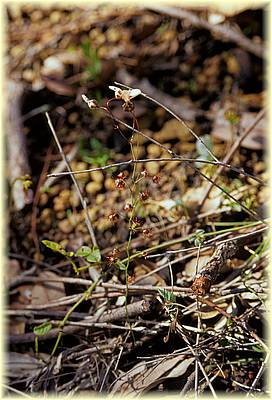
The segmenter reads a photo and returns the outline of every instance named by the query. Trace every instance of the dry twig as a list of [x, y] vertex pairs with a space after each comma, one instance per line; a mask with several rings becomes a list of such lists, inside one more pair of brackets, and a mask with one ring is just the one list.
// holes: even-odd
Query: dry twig
[[239, 46], [249, 52], [260, 58], [263, 58], [265, 54], [265, 50], [262, 44], [254, 43], [240, 32], [235, 30], [228, 24], [220, 24], [214, 25], [210, 23], [202, 18], [198, 17], [197, 15], [190, 11], [179, 8], [160, 5], [149, 5], [148, 8], [158, 12], [166, 14], [171, 16], [175, 18], [185, 19], [191, 22], [195, 26], [209, 30], [213, 34], [217, 35], [223, 39], [227, 41], [236, 43]]

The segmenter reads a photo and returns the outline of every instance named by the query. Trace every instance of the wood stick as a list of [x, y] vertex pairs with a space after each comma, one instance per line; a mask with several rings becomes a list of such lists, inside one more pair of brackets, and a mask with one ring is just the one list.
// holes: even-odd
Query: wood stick
[[26, 204], [30, 204], [32, 201], [33, 194], [31, 189], [24, 190], [22, 178], [27, 175], [30, 175], [30, 167], [28, 161], [25, 136], [23, 130], [23, 126], [21, 122], [21, 105], [24, 89], [23, 84], [12, 80], [7, 81], [8, 115], [6, 127], [7, 150], [8, 154], [9, 176], [9, 180], [11, 187], [12, 198], [14, 203], [15, 209], [18, 211], [23, 209]]

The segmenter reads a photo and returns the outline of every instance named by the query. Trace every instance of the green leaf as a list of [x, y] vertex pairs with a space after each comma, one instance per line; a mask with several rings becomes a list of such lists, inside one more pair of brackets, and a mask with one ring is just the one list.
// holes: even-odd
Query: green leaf
[[99, 152], [103, 152], [104, 148], [104, 147], [101, 142], [97, 139], [95, 138], [91, 138], [90, 140], [90, 144], [92, 149], [99, 153]]
[[[202, 141], [202, 142], [198, 140], [196, 143], [196, 147], [197, 153], [200, 159], [203, 159], [211, 162], [212, 158], [208, 150], [212, 151], [213, 145], [212, 139], [210, 135], [204, 135], [201, 137]], [[200, 168], [204, 165], [201, 163], [197, 163], [198, 162], [195, 163], [196, 167]]]
[[127, 270], [127, 266], [121, 261], [119, 259], [116, 263], [116, 266], [121, 270]]
[[85, 257], [89, 256], [92, 252], [92, 249], [90, 247], [86, 246], [81, 246], [77, 251], [75, 255], [79, 257]]
[[205, 236], [204, 238], [205, 231], [202, 229], [198, 229], [193, 236], [191, 236], [188, 240], [189, 243], [194, 243], [196, 247], [200, 245], [204, 240]]
[[162, 296], [165, 301], [172, 302], [176, 302], [176, 296], [171, 292], [165, 289], [161, 289], [159, 288], [158, 290], [160, 295]]
[[101, 261], [101, 254], [99, 248], [98, 248], [94, 246], [91, 251], [91, 255], [90, 253], [86, 258], [87, 261], [93, 263], [99, 262], [98, 263]]
[[67, 255], [70, 253], [67, 253], [63, 246], [56, 242], [47, 240], [42, 240], [42, 243], [47, 247], [56, 252], [58, 252], [63, 255]]
[[264, 350], [263, 347], [262, 347], [259, 345], [254, 345], [253, 347], [252, 345], [252, 350], [253, 350], [257, 352], [263, 353]]
[[38, 336], [43, 336], [47, 334], [52, 328], [52, 324], [48, 321], [43, 323], [42, 324], [35, 327], [34, 326], [33, 332]]

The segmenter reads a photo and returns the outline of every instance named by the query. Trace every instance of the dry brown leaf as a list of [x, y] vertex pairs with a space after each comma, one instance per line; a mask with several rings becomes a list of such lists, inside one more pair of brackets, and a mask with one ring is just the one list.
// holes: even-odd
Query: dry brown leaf
[[[247, 148], [253, 150], [260, 150], [264, 149], [265, 145], [265, 139], [266, 135], [267, 123], [265, 119], [262, 119], [242, 142], [241, 147]], [[213, 129], [211, 133], [214, 137], [223, 141], [231, 142], [235, 139], [232, 132], [232, 127], [228, 120], [224, 116], [226, 109], [220, 109], [216, 114]], [[252, 124], [256, 117], [257, 113], [249, 112], [243, 112], [241, 117], [240, 126], [240, 131], [242, 132], [246, 129]]]
[[[183, 202], [185, 206], [188, 211], [189, 215], [193, 215], [196, 208], [202, 201], [205, 195], [207, 188], [208, 183], [204, 182], [200, 187], [193, 188], [189, 188], [185, 193], [182, 198]], [[209, 198], [207, 198], [202, 208], [202, 212], [207, 212], [217, 210], [220, 206], [221, 202], [223, 199], [220, 189], [214, 187], [211, 191]]]
[[73, 96], [76, 94], [76, 90], [70, 85], [65, 83], [64, 81], [59, 81], [52, 79], [50, 79], [44, 76], [42, 76], [42, 81], [47, 89], [61, 96]]
[[[39, 278], [43, 278], [43, 282], [35, 284], [32, 291], [32, 295], [31, 304], [34, 305], [38, 305], [45, 304], [58, 299], [65, 296], [65, 288], [63, 282], [57, 282], [58, 279], [58, 275], [51, 271], [44, 271], [39, 274]], [[65, 306], [59, 306], [51, 309], [57, 311], [65, 310]], [[56, 281], [48, 281], [48, 279], [56, 279]]]
[[195, 357], [191, 357], [189, 358], [184, 360], [177, 364], [166, 377], [167, 379], [172, 378], [176, 378], [183, 375], [185, 373], [192, 362], [195, 361]]
[[[146, 368], [145, 362], [141, 362], [135, 367], [131, 370], [126, 373], [117, 381], [112, 390], [111, 394], [121, 394], [130, 395], [134, 396], [139, 395], [146, 391], [148, 391], [169, 377], [174, 377], [175, 377], [178, 372], [179, 376], [185, 372], [193, 359], [188, 363], [188, 360], [184, 360], [185, 355], [180, 355], [178, 356], [162, 360], [162, 362], [157, 363], [157, 365]], [[176, 367], [178, 363], [182, 362], [186, 361], [183, 366], [179, 366], [179, 370], [173, 371], [173, 375], [171, 376], [171, 372], [172, 368]]]
[[42, 361], [40, 361], [33, 357], [27, 354], [13, 352], [9, 352], [6, 360], [5, 361], [5, 369], [7, 377], [22, 378], [27, 377], [29, 378], [36, 375], [39, 371], [44, 365]]
[[204, 265], [206, 265], [210, 260], [211, 256], [209, 256], [203, 255], [205, 256], [201, 256], [197, 259], [196, 257], [191, 260], [185, 264], [184, 270], [182, 271], [182, 275], [184, 275], [187, 277], [191, 277], [193, 278], [197, 271], [196, 270], [196, 266], [198, 266], [198, 271], [200, 271]]

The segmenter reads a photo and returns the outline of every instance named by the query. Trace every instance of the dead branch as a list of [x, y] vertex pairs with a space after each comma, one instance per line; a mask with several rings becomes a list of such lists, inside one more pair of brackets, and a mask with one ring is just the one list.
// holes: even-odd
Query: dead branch
[[217, 278], [222, 268], [225, 264], [227, 259], [233, 256], [238, 249], [237, 243], [234, 241], [229, 241], [218, 246], [213, 255], [210, 261], [204, 266], [200, 272], [196, 277], [193, 282], [192, 287], [191, 287], [194, 293], [199, 296], [203, 296], [207, 294], [210, 290], [211, 286]]
[[240, 32], [235, 30], [228, 24], [214, 25], [210, 23], [202, 18], [198, 17], [197, 15], [190, 11], [179, 8], [159, 5], [149, 5], [148, 8], [155, 11], [169, 15], [175, 18], [184, 19], [190, 21], [192, 25], [209, 30], [212, 34], [216, 35], [226, 41], [235, 43], [242, 48], [260, 58], [264, 58], [265, 54], [265, 49], [263, 45], [254, 42], [249, 39]]
[[22, 178], [27, 175], [30, 175], [30, 167], [28, 161], [25, 137], [23, 131], [23, 126], [21, 122], [21, 105], [24, 89], [23, 84], [12, 80], [7, 81], [8, 111], [6, 129], [7, 149], [8, 153], [9, 175], [9, 180], [11, 187], [11, 194], [14, 202], [15, 210], [22, 210], [26, 204], [30, 204], [32, 201], [32, 190], [24, 190]]
[[[130, 317], [134, 317], [137, 315], [141, 315], [148, 312], [150, 309], [150, 302], [147, 300], [141, 300], [141, 301], [130, 304], [126, 307], [125, 306], [114, 310], [108, 313], [101, 315], [99, 318], [93, 317], [79, 321], [79, 323], [85, 324], [87, 320], [89, 323], [94, 322], [94, 323], [98, 322], [103, 323], [114, 321], [126, 319], [126, 316]], [[36, 336], [33, 332], [20, 335], [9, 335], [9, 341], [11, 344], [22, 343], [26, 343], [33, 342]], [[82, 330], [82, 326], [64, 326], [62, 330], [62, 335], [74, 334]], [[58, 336], [60, 332], [60, 328], [54, 328], [46, 335], [42, 336], [42, 340], [47, 340], [52, 339]]]
[[237, 252], [241, 246], [243, 246], [261, 235], [259, 231], [254, 231], [245, 234], [236, 238], [234, 238], [218, 245], [209, 262], [204, 266], [200, 272], [195, 278], [191, 287], [194, 293], [199, 296], [204, 296], [210, 291], [211, 285], [215, 282], [227, 260], [233, 256]]

